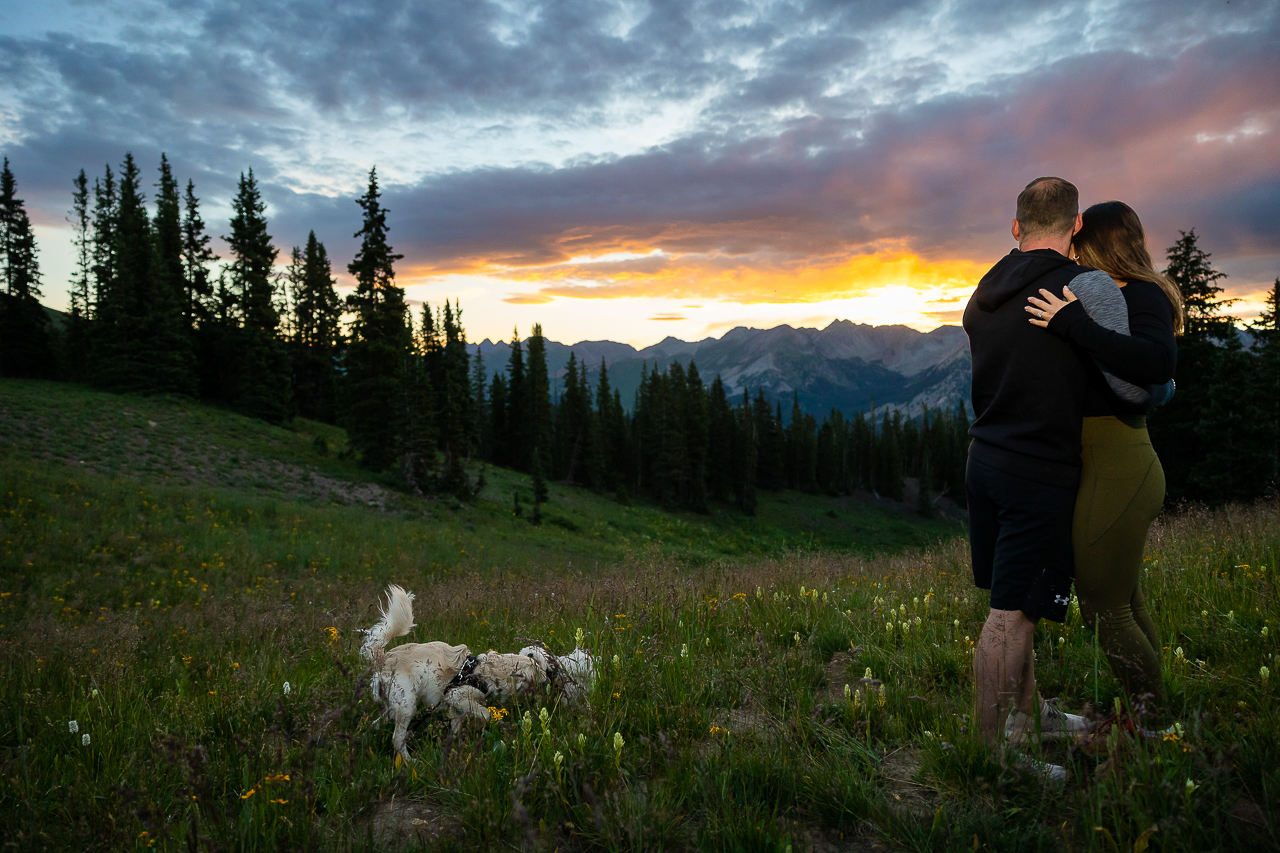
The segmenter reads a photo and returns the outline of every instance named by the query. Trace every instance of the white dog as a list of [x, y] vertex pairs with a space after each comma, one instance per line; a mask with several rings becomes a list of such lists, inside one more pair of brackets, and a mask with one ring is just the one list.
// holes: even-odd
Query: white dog
[[407, 643], [386, 652], [386, 645], [392, 638], [405, 635], [414, 627], [412, 604], [415, 596], [396, 585], [390, 585], [381, 621], [368, 630], [360, 655], [371, 662], [374, 671], [370, 685], [372, 699], [386, 708], [378, 721], [391, 714], [395, 720], [393, 743], [397, 754], [410, 761], [406, 746], [408, 726], [420, 703], [430, 710], [444, 703], [449, 707], [453, 730], [457, 731], [466, 717], [489, 721], [488, 700], [504, 702], [549, 683], [570, 700], [584, 699], [594, 681], [596, 670], [593, 657], [582, 648], [558, 658], [542, 646], [527, 646], [517, 654], [486, 653], [473, 657], [467, 645], [452, 646], [442, 642]]
[[372, 663], [374, 671], [370, 685], [372, 699], [386, 708], [378, 721], [390, 714], [394, 716], [395, 724], [393, 743], [397, 753], [409, 761], [406, 745], [409, 724], [420, 700], [428, 709], [438, 707], [442, 701], [444, 689], [456, 676], [470, 655], [470, 649], [466, 645], [451, 646], [443, 642], [407, 643], [388, 651], [384, 650], [390, 639], [405, 635], [414, 627], [412, 604], [414, 596], [397, 585], [390, 585], [388, 592], [388, 603], [382, 610], [382, 619], [368, 631], [360, 655]]

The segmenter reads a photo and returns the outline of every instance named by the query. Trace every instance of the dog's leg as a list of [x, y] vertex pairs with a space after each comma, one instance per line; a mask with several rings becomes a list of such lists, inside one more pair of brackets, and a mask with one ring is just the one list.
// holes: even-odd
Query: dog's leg
[[394, 709], [395, 727], [393, 738], [393, 745], [397, 753], [407, 762], [412, 760], [406, 748], [409, 724], [416, 710], [416, 692], [397, 681], [393, 686], [390, 692], [390, 707]]

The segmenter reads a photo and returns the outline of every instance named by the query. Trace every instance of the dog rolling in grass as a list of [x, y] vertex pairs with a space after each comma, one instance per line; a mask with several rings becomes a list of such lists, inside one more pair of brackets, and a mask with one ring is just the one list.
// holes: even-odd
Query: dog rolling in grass
[[410, 761], [406, 746], [409, 723], [419, 707], [433, 709], [445, 704], [449, 709], [453, 729], [456, 733], [466, 717], [489, 721], [488, 701], [504, 702], [550, 684], [569, 700], [584, 699], [597, 673], [591, 653], [580, 649], [560, 658], [542, 646], [527, 646], [517, 654], [487, 653], [472, 657], [468, 646], [439, 642], [407, 643], [386, 651], [389, 640], [406, 634], [415, 626], [412, 607], [414, 596], [397, 585], [390, 585], [380, 621], [368, 630], [360, 654], [374, 667], [369, 690], [375, 702], [385, 707], [377, 722], [391, 715], [395, 721], [393, 744], [397, 754]]

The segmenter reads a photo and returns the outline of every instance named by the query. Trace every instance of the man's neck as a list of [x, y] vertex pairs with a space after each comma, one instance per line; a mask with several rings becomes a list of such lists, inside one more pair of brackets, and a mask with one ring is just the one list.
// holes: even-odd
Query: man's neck
[[1070, 236], [1063, 238], [1035, 238], [1024, 241], [1019, 244], [1019, 249], [1024, 252], [1045, 249], [1050, 249], [1064, 256], [1069, 256], [1068, 254], [1071, 242]]

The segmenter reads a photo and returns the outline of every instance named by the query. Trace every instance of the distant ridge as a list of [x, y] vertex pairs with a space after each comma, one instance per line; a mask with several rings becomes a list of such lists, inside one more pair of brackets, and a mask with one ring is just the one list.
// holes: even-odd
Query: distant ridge
[[[731, 398], [739, 398], [745, 388], [753, 397], [759, 388], [771, 402], [781, 401], [788, 416], [793, 393], [804, 411], [820, 417], [834, 407], [848, 414], [871, 407], [899, 409], [916, 416], [924, 405], [953, 407], [961, 400], [969, 407], [970, 363], [967, 337], [959, 326], [942, 326], [925, 334], [901, 325], [872, 326], [838, 319], [822, 329], [796, 328], [784, 324], [768, 329], [736, 327], [721, 337], [689, 342], [670, 337], [643, 349], [611, 341], [584, 341], [570, 345], [546, 341], [548, 365], [557, 376], [561, 375], [571, 352], [587, 366], [593, 384], [602, 358], [608, 367], [611, 384], [620, 390], [624, 405], [630, 408], [643, 369], [666, 369], [672, 362], [695, 363], [706, 385], [719, 373]], [[479, 344], [487, 374], [504, 369], [510, 358], [510, 343], [486, 340]]]

